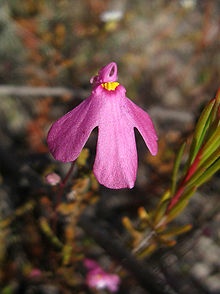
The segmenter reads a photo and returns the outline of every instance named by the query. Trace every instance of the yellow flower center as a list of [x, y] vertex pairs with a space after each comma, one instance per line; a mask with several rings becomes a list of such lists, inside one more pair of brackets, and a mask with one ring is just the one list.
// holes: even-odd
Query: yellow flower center
[[119, 84], [118, 82], [106, 82], [101, 84], [103, 88], [109, 91], [114, 91], [117, 87]]

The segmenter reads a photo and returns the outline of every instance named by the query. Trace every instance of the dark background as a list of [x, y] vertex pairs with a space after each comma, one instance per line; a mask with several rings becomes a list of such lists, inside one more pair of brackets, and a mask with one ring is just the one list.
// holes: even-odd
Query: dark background
[[[120, 0], [116, 1], [87, 0], [75, 1], [20, 0], [6, 1], [1, 0], [0, 5], [0, 200], [0, 285], [3, 293], [91, 293], [82, 286], [85, 274], [82, 268], [73, 268], [74, 284], [67, 286], [59, 276], [59, 262], [54, 266], [51, 277], [51, 266], [35, 261], [51, 254], [49, 247], [47, 252], [44, 239], [38, 239], [38, 208], [26, 217], [15, 217], [15, 221], [3, 226], [4, 220], [15, 216], [16, 209], [28, 203], [32, 199], [42, 204], [42, 197], [51, 202], [51, 192], [43, 179], [47, 171], [54, 170], [64, 175], [67, 168], [64, 164], [55, 162], [49, 154], [46, 142], [47, 132], [52, 122], [79, 103], [89, 95], [91, 88], [89, 81], [99, 68], [112, 61], [118, 63], [119, 82], [127, 88], [127, 96], [140, 106], [149, 112], [155, 124], [159, 138], [159, 153], [155, 158], [150, 156], [142, 140], [138, 134], [139, 167], [136, 185], [133, 190], [111, 191], [101, 187], [99, 201], [95, 208], [97, 223], [115, 233], [123, 243], [126, 234], [121, 225], [121, 218], [126, 214], [135, 220], [138, 207], [145, 206], [150, 209], [154, 207], [160, 197], [169, 186], [174, 158], [181, 143], [192, 134], [196, 120], [205, 104], [214, 97], [219, 86], [220, 76], [220, 1], [195, 0], [169, 1]], [[176, 246], [170, 249], [162, 248], [149, 259], [143, 261], [146, 268], [164, 276], [167, 283], [179, 293], [220, 293], [220, 247], [220, 216], [218, 207], [220, 186], [219, 173], [195, 195], [179, 221], [183, 224], [191, 223], [193, 227], [191, 232], [180, 237]], [[119, 293], [148, 293], [149, 289], [143, 286], [138, 278], [130, 273], [130, 279], [125, 277]], [[44, 273], [37, 282], [28, 279], [24, 268], [35, 264]], [[105, 265], [106, 251], [101, 250], [102, 245], [98, 240], [85, 250], [94, 253]], [[91, 156], [88, 164], [91, 170], [95, 151], [96, 133], [94, 132], [88, 143]], [[106, 247], [108, 259], [115, 259], [114, 253]], [[32, 246], [24, 240], [28, 233], [33, 240]]]

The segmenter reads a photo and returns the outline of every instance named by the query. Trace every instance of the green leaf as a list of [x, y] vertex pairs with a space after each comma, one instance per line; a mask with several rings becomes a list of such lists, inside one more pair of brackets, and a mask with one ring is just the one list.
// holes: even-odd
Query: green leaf
[[152, 221], [154, 225], [155, 226], [159, 225], [158, 224], [164, 216], [166, 212], [169, 201], [169, 199], [166, 200], [161, 203], [160, 204], [156, 209], [153, 214], [152, 219], [153, 219]]
[[203, 142], [206, 132], [210, 125], [211, 121], [211, 114], [213, 107], [215, 103], [215, 100], [211, 100], [207, 106], [206, 106], [201, 115], [197, 123], [193, 139], [191, 146], [189, 159], [188, 162], [188, 166], [190, 166], [194, 160]]
[[65, 244], [63, 247], [62, 252], [62, 256], [63, 260], [62, 261], [62, 265], [66, 266], [67, 265], [69, 264], [71, 256], [73, 251], [73, 247], [72, 244]]
[[197, 171], [193, 174], [189, 180], [188, 179], [187, 185], [191, 185], [202, 176], [204, 175], [204, 171], [205, 172], [219, 159], [220, 155], [220, 149], [218, 148], [212, 155], [205, 160], [207, 161], [202, 162], [202, 165], [200, 162], [197, 168]]
[[220, 104], [220, 87], [217, 93], [215, 98], [213, 99], [215, 102], [212, 113], [213, 119], [214, 121], [218, 115]]
[[137, 255], [138, 255], [139, 258], [143, 258], [152, 254], [158, 247], [158, 244], [157, 246], [156, 242], [153, 243], [149, 245], [146, 245], [146, 247], [143, 247], [138, 250], [136, 251], [138, 252], [133, 252]]
[[151, 215], [152, 224], [153, 226], [157, 225], [159, 221], [160, 221], [167, 209], [167, 207], [171, 197], [170, 190], [167, 190], [163, 195], [158, 204], [156, 208], [151, 212], [150, 217]]
[[187, 232], [190, 230], [191, 230], [192, 226], [191, 224], [188, 224], [180, 227], [175, 227], [167, 230], [162, 233], [161, 235], [166, 238], [170, 238]]
[[170, 190], [167, 190], [163, 195], [159, 202], [158, 206], [160, 206], [160, 204], [161, 204], [165, 201], [169, 199], [170, 199], [171, 195]]
[[193, 195], [195, 193], [196, 189], [195, 187], [192, 187], [183, 192], [182, 196], [181, 197], [177, 203], [171, 208], [167, 214], [166, 219], [166, 223], [170, 222], [171, 221], [177, 217], [183, 210], [187, 205], [189, 201], [189, 200]]
[[180, 148], [179, 150], [174, 164], [172, 177], [171, 190], [170, 194], [173, 195], [175, 192], [178, 179], [177, 180], [179, 168], [181, 163], [181, 160], [183, 155], [184, 149], [185, 151], [186, 142], [184, 142]]
[[178, 216], [184, 209], [187, 205], [189, 201], [190, 200], [187, 199], [180, 201], [171, 209], [167, 215], [166, 223], [169, 223], [170, 222]]
[[15, 290], [14, 287], [15, 289], [14, 285], [9, 285], [5, 287], [2, 289], [2, 294], [13, 294]]
[[46, 219], [47, 218], [41, 217], [39, 220], [40, 227], [42, 231], [51, 243], [52, 244], [57, 248], [60, 249], [64, 246], [63, 245], [62, 243], [54, 233], [49, 225], [49, 224]]
[[219, 170], [220, 170], [220, 158], [214, 162], [205, 172], [203, 169], [201, 175], [196, 177], [195, 179], [193, 178], [188, 184], [189, 186], [198, 187], [205, 183], [206, 181], [210, 180], [211, 177]]
[[202, 164], [207, 158], [219, 148], [220, 148], [220, 125], [212, 134], [208, 140], [202, 148], [200, 163]]

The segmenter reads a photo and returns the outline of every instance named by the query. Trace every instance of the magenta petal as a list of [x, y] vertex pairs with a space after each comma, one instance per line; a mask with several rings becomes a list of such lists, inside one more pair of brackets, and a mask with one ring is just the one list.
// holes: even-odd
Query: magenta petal
[[129, 112], [135, 128], [137, 128], [144, 140], [148, 148], [152, 155], [156, 155], [158, 150], [158, 145], [157, 140], [158, 140], [156, 132], [152, 121], [149, 115], [143, 110], [135, 104], [130, 100], [128, 98], [127, 105], [129, 108]]
[[102, 112], [101, 120], [98, 127], [98, 134], [97, 151], [93, 170], [96, 177], [100, 183], [109, 188], [116, 189], [125, 188], [127, 187], [132, 188], [136, 179], [137, 165], [137, 155], [134, 131], [134, 129], [124, 112], [126, 102], [125, 97], [112, 97], [105, 100], [105, 107], [103, 107]]
[[89, 136], [91, 132], [97, 125], [97, 110], [96, 105], [92, 102], [92, 98], [90, 97], [79, 105], [71, 111], [69, 112], [54, 123], [49, 131], [47, 138], [47, 141], [50, 151], [56, 160], [67, 162], [74, 161], [79, 155]]
[[94, 128], [98, 126], [98, 132], [97, 151], [93, 170], [96, 177], [99, 182], [109, 188], [118, 189], [127, 187], [132, 188], [136, 179], [137, 167], [137, 154], [134, 130], [136, 127], [142, 136], [152, 155], [156, 155], [158, 147], [157, 142], [157, 136], [151, 119], [148, 114], [136, 105], [125, 96], [126, 89], [117, 83], [117, 64], [113, 62], [100, 69], [98, 75], [92, 78], [93, 90], [91, 96], [74, 109], [62, 117], [53, 124], [48, 134], [47, 140], [50, 151], [55, 159], [65, 162], [73, 161], [78, 157], [90, 134]]
[[93, 84], [93, 86], [97, 86], [101, 84], [102, 83], [108, 82], [112, 82], [117, 81], [118, 77], [117, 72], [117, 64], [114, 62], [112, 62], [108, 64], [107, 65], [100, 69], [98, 75], [91, 78], [89, 82]]

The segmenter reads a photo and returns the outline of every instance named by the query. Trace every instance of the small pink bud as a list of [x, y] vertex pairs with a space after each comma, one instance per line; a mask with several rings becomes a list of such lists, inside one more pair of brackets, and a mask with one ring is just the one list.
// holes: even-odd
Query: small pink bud
[[85, 267], [89, 270], [88, 271], [86, 278], [86, 283], [89, 288], [94, 288], [98, 290], [106, 289], [112, 293], [117, 292], [120, 284], [120, 278], [118, 275], [109, 273], [104, 271], [96, 262], [90, 259], [85, 259], [84, 262]]
[[61, 179], [61, 178], [58, 174], [54, 173], [52, 173], [48, 174], [45, 178], [47, 183], [51, 185], [52, 186], [54, 186], [60, 183]]
[[29, 278], [33, 279], [31, 278], [37, 278], [41, 276], [42, 274], [41, 270], [37, 268], [33, 268], [29, 274]]

